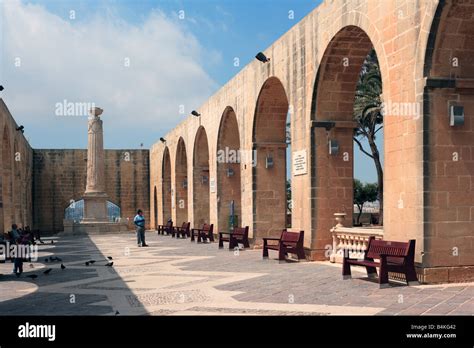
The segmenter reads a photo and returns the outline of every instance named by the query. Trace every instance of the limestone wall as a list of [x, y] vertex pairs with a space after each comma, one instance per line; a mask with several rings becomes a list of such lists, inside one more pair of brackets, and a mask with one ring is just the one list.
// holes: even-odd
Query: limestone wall
[[[21, 131], [16, 130], [19, 126], [13, 118], [3, 100], [0, 97], [0, 142], [1, 146], [0, 157], [0, 233], [10, 230], [12, 223], [22, 226], [32, 225], [32, 174], [33, 152], [24, 135]], [[27, 127], [25, 130], [27, 135], [28, 130]]]
[[[353, 150], [351, 124], [355, 86], [363, 59], [372, 46], [376, 51], [382, 76], [383, 100], [390, 107], [385, 110], [384, 129], [384, 240], [416, 240], [416, 261], [429, 281], [464, 279], [473, 279], [473, 234], [474, 204], [472, 197], [474, 170], [472, 165], [474, 140], [472, 132], [473, 56], [474, 3], [470, 1], [404, 0], [364, 0], [358, 1], [326, 0], [263, 52], [271, 61], [265, 65], [255, 59], [197, 109], [201, 117], [190, 116], [167, 134], [159, 135], [167, 140], [166, 144], [158, 142], [150, 149], [152, 199], [156, 187], [157, 201], [150, 204], [160, 224], [163, 219], [162, 196], [174, 193], [177, 143], [181, 137], [186, 145], [188, 179], [195, 176], [195, 156], [202, 153], [202, 149], [196, 150], [196, 136], [204, 131], [207, 135], [209, 151], [209, 181], [215, 184], [219, 174], [216, 155], [221, 121], [229, 107], [235, 112], [240, 148], [247, 152], [260, 149], [256, 167], [246, 164], [240, 165], [241, 224], [250, 226], [250, 235], [255, 238], [266, 235], [278, 235], [278, 228], [282, 227], [281, 192], [282, 154], [271, 150], [280, 147], [282, 142], [274, 140], [262, 145], [257, 135], [266, 129], [277, 135], [284, 115], [283, 108], [287, 102], [291, 124], [292, 151], [307, 151], [307, 174], [292, 176], [292, 229], [305, 230], [305, 245], [312, 259], [324, 259], [325, 248], [331, 244], [330, 227], [334, 224], [333, 212], [346, 212], [346, 225], [351, 223], [352, 205]], [[217, 189], [209, 188], [209, 200], [203, 203], [209, 207], [211, 223], [218, 224], [222, 203], [219, 198], [226, 194], [222, 184], [217, 183]], [[464, 125], [456, 128], [448, 127], [448, 104], [451, 100], [465, 105], [466, 120]], [[162, 192], [162, 165], [165, 148], [170, 151], [172, 190]], [[193, 180], [188, 180], [188, 220], [196, 224], [192, 203], [196, 200]], [[328, 132], [322, 128], [314, 128], [314, 121], [336, 121], [336, 127]], [[340, 147], [339, 155], [328, 155], [328, 139], [338, 140]], [[265, 169], [265, 157], [273, 154], [275, 165]], [[456, 151], [463, 160], [454, 164], [451, 158]], [[463, 252], [454, 258], [452, 250], [456, 247]], [[441, 83], [429, 79], [448, 80]]]
[[[57, 149], [35, 149], [33, 157], [33, 172], [34, 226], [45, 232], [58, 232], [63, 230], [64, 209], [70, 204], [71, 200], [80, 200], [85, 190], [86, 178], [87, 150], [73, 149], [69, 150]], [[150, 216], [149, 211], [149, 150], [105, 150], [105, 176], [106, 192], [109, 196], [108, 200], [118, 205], [121, 209], [122, 218], [133, 218], [138, 208], [143, 210], [149, 227]]]

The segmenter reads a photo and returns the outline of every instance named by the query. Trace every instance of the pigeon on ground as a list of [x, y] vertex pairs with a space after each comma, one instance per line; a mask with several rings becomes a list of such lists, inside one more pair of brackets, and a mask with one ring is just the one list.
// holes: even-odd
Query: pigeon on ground
[[49, 262], [49, 260], [47, 259], [43, 260], [46, 262]]
[[107, 257], [109, 260], [113, 260], [113, 259], [111, 256], [107, 256]]
[[67, 267], [66, 266], [65, 267], [62, 263], [61, 265], [61, 269], [63, 270]]
[[54, 244], [54, 240], [51, 240], [51, 244]]
[[85, 262], [85, 265], [88, 266], [89, 266], [90, 263], [89, 262]]
[[50, 268], [46, 270], [43, 272], [45, 275], [47, 275], [53, 270]]
[[106, 264], [106, 266], [111, 267], [113, 266], [114, 262], [110, 262]]
[[118, 310], [115, 312], [115, 315], [119, 315], [120, 314]]
[[27, 275], [27, 277], [33, 279], [33, 280], [37, 278], [38, 276], [35, 274], [30, 274], [32, 275]]

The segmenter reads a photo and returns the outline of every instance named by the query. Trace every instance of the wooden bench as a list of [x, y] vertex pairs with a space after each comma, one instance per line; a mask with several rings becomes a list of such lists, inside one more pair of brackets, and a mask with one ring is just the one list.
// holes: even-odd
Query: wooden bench
[[166, 225], [158, 225], [158, 228], [157, 233], [160, 234], [164, 235], [165, 231], [169, 236], [171, 234], [173, 229], [173, 225], [172, 221], [168, 221]]
[[193, 228], [191, 231], [191, 242], [195, 240], [195, 236], [197, 236], [197, 242], [200, 243], [206, 240], [208, 238], [210, 242], [214, 242], [213, 229], [213, 224], [203, 224], [203, 226], [201, 229]]
[[180, 227], [177, 226], [173, 228], [172, 233], [172, 237], [174, 238], [176, 234], [176, 238], [179, 238], [181, 234], [182, 239], [190, 236], [190, 222], [183, 222], [182, 226]]
[[[268, 258], [268, 249], [278, 251], [279, 255], [277, 260], [284, 261], [288, 253], [296, 254], [299, 259], [305, 259], [305, 255], [303, 246], [304, 236], [304, 231], [295, 232], [283, 230], [281, 234], [280, 238], [263, 238], [264, 245], [263, 246], [263, 258]], [[269, 244], [268, 241], [277, 241], [277, 244]]]
[[233, 232], [219, 232], [219, 248], [223, 248], [223, 242], [229, 242], [229, 250], [232, 250], [237, 247], [238, 249], [238, 244], [240, 243], [244, 245], [244, 248], [248, 248], [250, 247], [249, 243], [248, 236], [249, 227], [247, 226], [242, 228], [236, 227], [234, 228]]
[[[367, 250], [365, 251], [363, 259], [356, 259], [350, 258], [349, 251], [344, 249], [343, 270], [342, 268], [343, 279], [351, 279], [351, 265], [365, 266], [369, 278], [373, 278], [377, 277], [377, 272], [376, 268], [379, 267], [379, 280], [380, 288], [389, 287], [388, 272], [395, 272], [405, 274], [406, 280], [408, 285], [419, 284], [416, 273], [414, 264], [415, 244], [416, 240], [409, 240], [409, 242], [404, 242], [377, 240], [373, 236], [369, 238]], [[374, 259], [380, 260], [378, 263]]]

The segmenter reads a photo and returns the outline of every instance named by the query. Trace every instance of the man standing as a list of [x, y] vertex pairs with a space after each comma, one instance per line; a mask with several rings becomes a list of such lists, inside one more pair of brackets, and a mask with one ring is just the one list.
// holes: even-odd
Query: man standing
[[20, 233], [16, 224], [12, 224], [11, 239], [11, 243], [14, 244], [15, 252], [15, 256], [12, 261], [13, 261], [14, 265], [13, 270], [13, 274], [15, 274], [18, 278], [23, 272], [23, 259], [21, 253], [22, 249], [20, 246], [22, 243], [22, 238]]
[[145, 243], [145, 219], [143, 215], [143, 213], [141, 209], [137, 210], [137, 214], [134, 219], [134, 223], [136, 227], [138, 248], [139, 247], [145, 247], [149, 246]]

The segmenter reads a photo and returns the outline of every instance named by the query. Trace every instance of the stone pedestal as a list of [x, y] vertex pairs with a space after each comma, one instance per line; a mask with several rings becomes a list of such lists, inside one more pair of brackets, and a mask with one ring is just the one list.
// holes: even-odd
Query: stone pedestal
[[134, 232], [129, 229], [129, 222], [126, 220], [119, 222], [76, 222], [69, 220], [63, 220], [64, 227], [64, 231], [60, 234], [65, 236], [72, 235], [80, 235], [118, 233], [129, 233]]
[[107, 201], [107, 195], [103, 194], [88, 194], [83, 196], [84, 202], [84, 214], [83, 223], [98, 222], [108, 222]]

